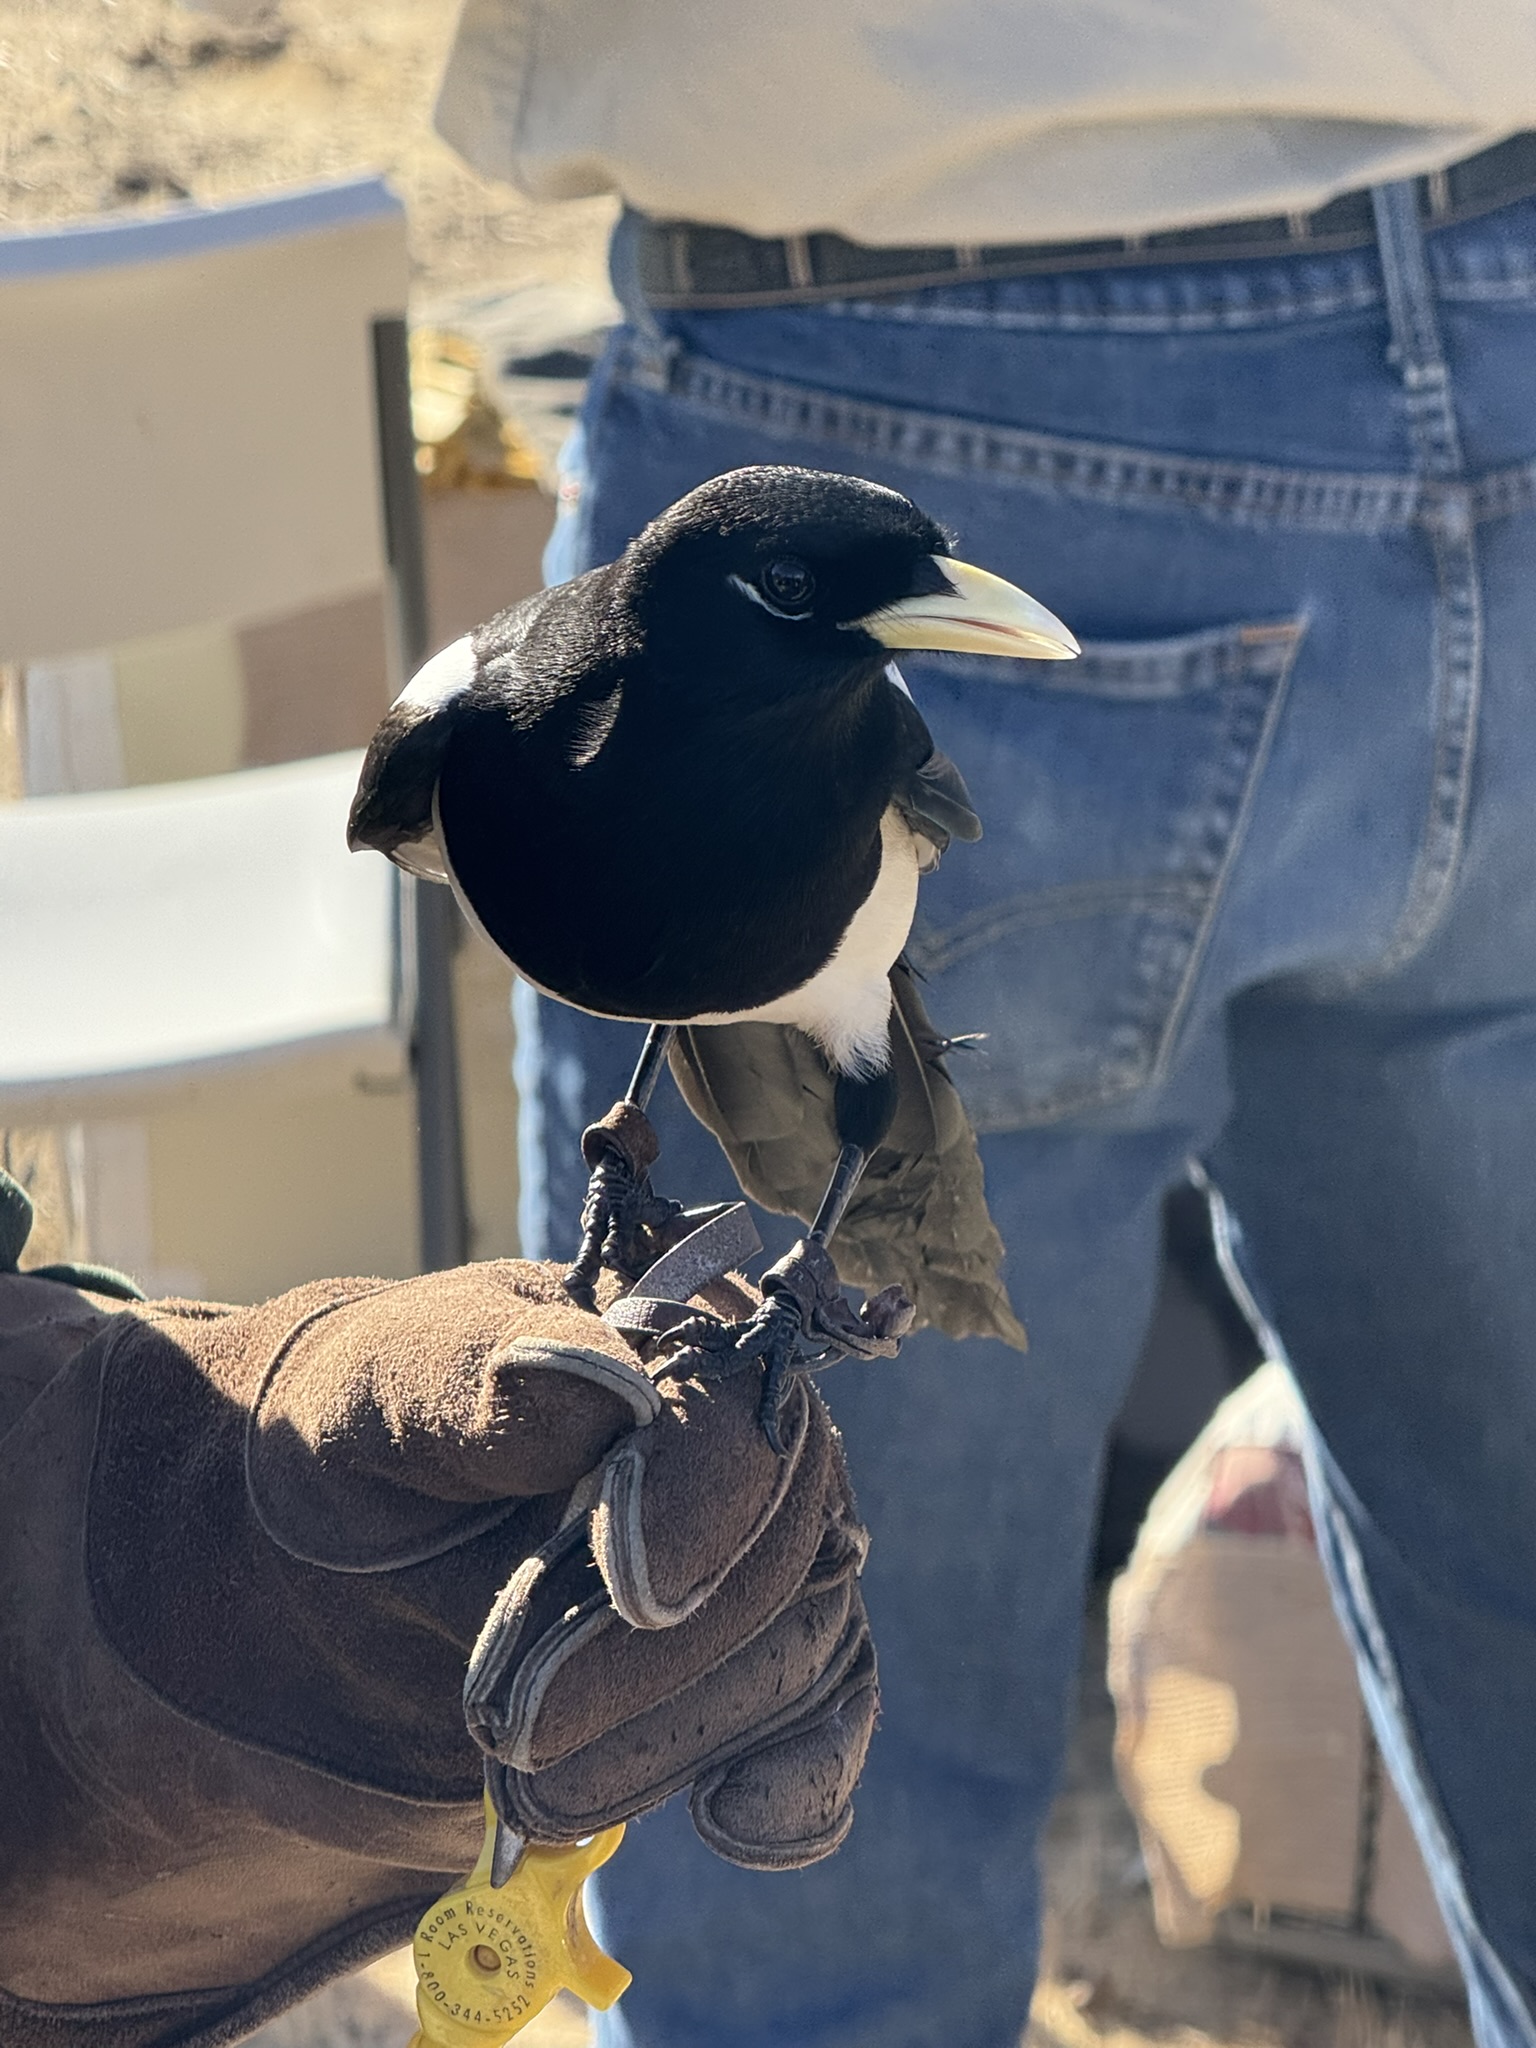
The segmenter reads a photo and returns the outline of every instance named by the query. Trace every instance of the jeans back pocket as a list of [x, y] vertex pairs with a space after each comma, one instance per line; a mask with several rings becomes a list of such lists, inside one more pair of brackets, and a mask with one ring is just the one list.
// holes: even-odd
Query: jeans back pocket
[[939, 743], [961, 765], [987, 833], [979, 848], [956, 847], [924, 887], [908, 953], [929, 984], [930, 1006], [942, 1029], [979, 1038], [951, 1059], [951, 1070], [980, 1130], [1012, 1131], [1085, 1111], [1160, 1079], [1168, 1066], [1226, 880], [1240, 845], [1304, 626], [1291, 622], [1236, 625], [1150, 642], [1086, 642], [1076, 663], [1023, 665], [962, 661], [912, 671], [916, 694]]

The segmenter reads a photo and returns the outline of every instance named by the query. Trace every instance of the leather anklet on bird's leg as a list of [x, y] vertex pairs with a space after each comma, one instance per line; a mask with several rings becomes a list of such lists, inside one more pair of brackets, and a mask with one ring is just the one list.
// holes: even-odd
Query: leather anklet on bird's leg
[[578, 1255], [562, 1281], [569, 1296], [580, 1308], [596, 1310], [596, 1284], [604, 1267], [632, 1283], [671, 1245], [665, 1227], [684, 1213], [681, 1204], [655, 1194], [648, 1173], [659, 1154], [660, 1144], [645, 1112], [675, 1036], [675, 1026], [652, 1025], [624, 1098], [582, 1134], [582, 1152], [591, 1172], [582, 1210], [582, 1237]]

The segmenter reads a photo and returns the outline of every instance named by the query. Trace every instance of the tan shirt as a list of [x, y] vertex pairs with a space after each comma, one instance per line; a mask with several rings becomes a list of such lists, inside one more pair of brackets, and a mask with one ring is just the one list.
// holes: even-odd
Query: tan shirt
[[616, 192], [651, 216], [723, 223], [765, 236], [827, 229], [873, 245], [1081, 239], [1313, 208], [1343, 190], [1439, 167], [1536, 123], [1536, 0], [467, 0], [436, 113], [440, 132], [476, 166], [545, 201]]

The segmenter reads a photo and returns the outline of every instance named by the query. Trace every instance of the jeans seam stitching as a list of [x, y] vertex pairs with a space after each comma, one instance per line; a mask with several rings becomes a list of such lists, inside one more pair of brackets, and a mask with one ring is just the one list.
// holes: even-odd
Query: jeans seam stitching
[[951, 306], [914, 306], [909, 296], [888, 301], [872, 296], [826, 301], [820, 310], [834, 317], [871, 322], [886, 320], [896, 324], [993, 329], [1000, 332], [1169, 334], [1247, 332], [1271, 326], [1278, 328], [1350, 313], [1370, 311], [1381, 303], [1380, 287], [1366, 283], [1325, 293], [1278, 295], [1266, 304], [1183, 312], [1045, 311], [1037, 313]]
[[[1524, 2021], [1527, 2039], [1536, 2042], [1536, 2016], [1485, 1932], [1467, 1889], [1465, 1860], [1441, 1808], [1409, 1711], [1398, 1667], [1379, 1617], [1363, 1557], [1326, 1468], [1335, 1462], [1309, 1412], [1303, 1454], [1332, 1604], [1358, 1663], [1370, 1671], [1381, 1712], [1377, 1735], [1384, 1723], [1389, 1737], [1382, 1748], [1400, 1747], [1414, 1775], [1422, 1817], [1440, 1853], [1438, 1861], [1452, 1873], [1458, 1913], [1447, 1918], [1464, 1924], [1447, 1928], [1458, 1948], [1457, 1933], [1475, 1938], [1478, 1962], [1497, 1981], [1513, 2012]], [[1373, 1686], [1364, 1684], [1368, 1703]]]
[[[661, 395], [699, 411], [756, 424], [766, 432], [866, 447], [872, 436], [821, 428], [806, 416], [817, 408], [847, 418], [858, 413], [891, 425], [886, 441], [895, 456], [922, 466], [926, 455], [912, 451], [910, 421], [923, 421], [947, 437], [996, 442], [1035, 459], [1034, 472], [988, 463], [935, 467], [939, 473], [990, 476], [1028, 488], [1141, 509], [1195, 510], [1218, 520], [1369, 538], [1423, 527], [1432, 530], [1444, 517], [1448, 480], [1415, 472], [1338, 471], [1239, 463], [1080, 440], [959, 416], [923, 413], [715, 364], [668, 339], [662, 350], [613, 364], [605, 384]], [[1478, 525], [1536, 510], [1536, 456], [1461, 481], [1454, 495], [1470, 491], [1471, 517]], [[1129, 472], [1133, 487], [1122, 494], [1104, 486], [1104, 471]], [[1266, 486], [1273, 502], [1267, 508], [1252, 504], [1252, 485]], [[1210, 484], [1233, 487], [1228, 504], [1211, 503]], [[1321, 501], [1351, 495], [1360, 501], [1352, 513]], [[1046, 473], [1053, 459], [1069, 473], [1057, 476]]]
[[[1102, 705], [1145, 706], [1183, 701], [1229, 684], [1243, 676], [1266, 672], [1267, 662], [1279, 673], [1305, 628], [1294, 620], [1212, 629], [1178, 638], [1184, 650], [1173, 656], [1156, 651], [1160, 643], [1123, 643], [1123, 651], [1115, 652], [1110, 643], [1083, 641], [1079, 659], [1071, 664], [1031, 664], [1031, 673], [994, 675], [996, 663], [984, 657], [957, 655], [946, 658], [945, 673], [1007, 689], [1037, 692], [1053, 699], [1074, 699]], [[1146, 680], [1119, 681], [1120, 675]]]
[[[832, 392], [714, 364], [708, 359], [680, 352], [671, 364], [666, 393], [673, 402], [719, 416], [744, 419], [767, 433], [880, 452], [935, 473], [982, 476], [1028, 489], [1133, 509], [1194, 511], [1216, 522], [1370, 537], [1413, 528], [1438, 495], [1422, 475], [1299, 469], [1186, 456], [1083, 441], [941, 414], [915, 413], [874, 400], [845, 399]], [[977, 443], [991, 452], [985, 461], [938, 460], [937, 451]], [[623, 379], [642, 389], [657, 390], [656, 383], [631, 371]]]
[[1536, 508], [1536, 458], [1527, 461], [1486, 472], [1470, 484], [1470, 513], [1474, 526], [1497, 519], [1516, 516]]
[[[1004, 1118], [982, 1112], [970, 1112], [978, 1134], [1010, 1134], [1060, 1122], [1079, 1113], [1095, 1111], [1138, 1091], [1147, 1081], [1147, 1060], [1142, 1054], [1132, 1066], [1119, 1057], [1104, 1062], [1093, 1081], [1076, 1081], [1039, 1096], [1022, 1095], [1019, 1108], [1009, 1110]], [[1104, 1077], [1113, 1074], [1117, 1065], [1124, 1068], [1123, 1078], [1116, 1078], [1106, 1084]]]
[[[1006, 1131], [1038, 1127], [1080, 1112], [1099, 1108], [1165, 1079], [1236, 858], [1244, 842], [1289, 685], [1292, 668], [1310, 620], [1305, 616], [1291, 622], [1291, 630], [1259, 629], [1261, 637], [1236, 643], [1243, 663], [1232, 680], [1246, 687], [1234, 691], [1234, 705], [1223, 724], [1223, 746], [1228, 752], [1244, 721], [1244, 705], [1259, 701], [1258, 731], [1246, 752], [1239, 746], [1232, 822], [1214, 866], [1204, 873], [1137, 878], [1140, 907], [1188, 930], [1187, 947], [1165, 1011], [1158, 1000], [1156, 965], [1141, 968], [1135, 988], [1106, 1020], [1106, 1045], [1090, 1079], [1076, 1076], [1051, 1090], [1031, 1095], [1027, 1088], [999, 1091], [994, 1111], [972, 1111], [979, 1131]], [[1026, 926], [1022, 921], [975, 932], [974, 943], [940, 960], [930, 971], [942, 972]], [[1221, 802], [1220, 793], [1209, 789], [1202, 801], [1190, 807], [1190, 816], [1206, 820]], [[1137, 899], [1109, 900], [1107, 888], [1104, 900], [1077, 913], [1090, 916], [1096, 908], [1135, 911]], [[1117, 1040], [1132, 1040], [1129, 1053]]]
[[[1175, 1046], [1188, 1012], [1232, 871], [1244, 845], [1288, 690], [1293, 667], [1309, 620], [1301, 620], [1299, 633], [1289, 642], [1285, 660], [1277, 668], [1247, 771], [1238, 808], [1219, 867], [1210, 885], [1202, 919], [1185, 964], [1184, 972], [1168, 1014], [1148, 1073], [1147, 1085], [1156, 1086], [1166, 1079], [1171, 1068]], [[1254, 670], [1255, 680], [1262, 676], [1263, 669]]]
[[1453, 277], [1442, 280], [1437, 287], [1437, 295], [1442, 303], [1489, 304], [1519, 303], [1536, 297], [1536, 269], [1493, 278]]
[[1480, 570], [1476, 540], [1477, 487], [1466, 481], [1452, 386], [1438, 329], [1434, 291], [1416, 214], [1410, 217], [1401, 186], [1379, 188], [1376, 199], [1391, 321], [1393, 358], [1401, 374], [1410, 431], [1431, 484], [1426, 521], [1436, 581], [1431, 652], [1435, 723], [1427, 806], [1401, 910], [1381, 952], [1367, 966], [1318, 977], [1319, 985], [1335, 992], [1355, 991], [1379, 981], [1407, 965], [1429, 941], [1449, 904], [1464, 849], [1479, 718], [1483, 645]]
[[1479, 712], [1482, 645], [1478, 557], [1469, 532], [1457, 542], [1438, 532], [1431, 536], [1437, 584], [1433, 658], [1438, 712], [1426, 817], [1403, 911], [1385, 951], [1360, 982], [1374, 980], [1405, 965], [1428, 942], [1448, 903], [1463, 852]]
[[1020, 931], [1049, 929], [1060, 924], [1083, 921], [1098, 915], [1157, 908], [1202, 897], [1206, 883], [1171, 876], [1112, 879], [1064, 885], [1048, 890], [1021, 892], [979, 909], [930, 936], [925, 932], [909, 950], [923, 973], [940, 974]]

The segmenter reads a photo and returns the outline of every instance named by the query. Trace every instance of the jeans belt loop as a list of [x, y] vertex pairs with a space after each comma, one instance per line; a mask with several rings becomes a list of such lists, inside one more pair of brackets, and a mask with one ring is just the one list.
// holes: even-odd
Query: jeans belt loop
[[639, 214], [626, 210], [621, 216], [610, 243], [609, 264], [613, 291], [626, 313], [630, 329], [629, 351], [634, 381], [645, 389], [665, 393], [670, 387], [673, 366], [681, 345], [665, 332], [652, 306], [647, 274], [651, 266], [647, 237], [652, 225]]
[[1433, 289], [1413, 182], [1400, 181], [1371, 189], [1392, 339], [1391, 356], [1407, 388], [1414, 389], [1445, 381], [1446, 369], [1438, 328]]

